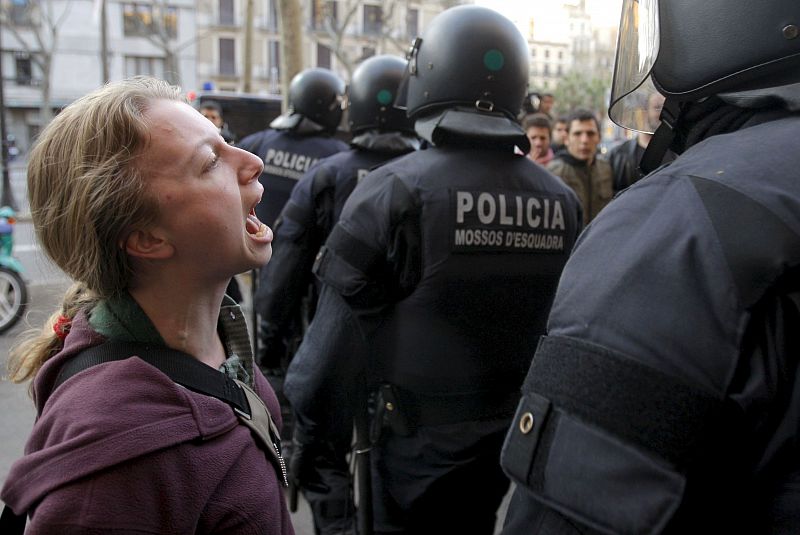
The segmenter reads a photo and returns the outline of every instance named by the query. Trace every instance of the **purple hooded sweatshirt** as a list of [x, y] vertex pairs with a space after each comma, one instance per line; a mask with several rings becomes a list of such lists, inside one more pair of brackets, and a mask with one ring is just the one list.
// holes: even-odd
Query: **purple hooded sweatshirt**
[[[91, 329], [85, 315], [76, 316], [62, 352], [48, 360], [34, 379], [36, 400], [48, 398], [26, 444], [25, 455], [13, 465], [0, 496], [18, 515], [25, 510], [31, 515], [27, 534], [57, 533], [174, 534], [206, 533], [292, 535], [293, 531], [278, 474], [256, 442], [249, 429], [240, 423], [229, 405], [217, 399], [187, 390], [173, 382], [165, 374], [135, 357], [121, 361], [100, 364], [76, 374], [51, 393], [52, 385], [62, 365], [79, 351], [102, 342], [106, 339]], [[276, 396], [261, 373], [255, 369], [255, 388], [280, 427], [280, 411]]]

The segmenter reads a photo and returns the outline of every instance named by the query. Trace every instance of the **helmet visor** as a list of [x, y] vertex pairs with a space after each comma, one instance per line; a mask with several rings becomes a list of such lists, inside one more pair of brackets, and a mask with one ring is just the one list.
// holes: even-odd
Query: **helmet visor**
[[[658, 116], [654, 122], [647, 110], [651, 96], [658, 93], [650, 78], [650, 74], [658, 54], [659, 49], [658, 0], [624, 0], [622, 10], [609, 109], [609, 116], [613, 122], [624, 128], [652, 134], [658, 125]], [[652, 97], [663, 102], [663, 97]]]
[[408, 87], [410, 77], [416, 75], [417, 56], [422, 40], [420, 37], [416, 37], [409, 48], [406, 54], [407, 65], [404, 73], [401, 79], [393, 105], [396, 109], [407, 111]]

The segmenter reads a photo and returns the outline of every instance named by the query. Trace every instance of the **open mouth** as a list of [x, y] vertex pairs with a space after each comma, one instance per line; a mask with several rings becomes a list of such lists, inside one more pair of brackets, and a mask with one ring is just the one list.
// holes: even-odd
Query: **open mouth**
[[269, 229], [265, 224], [260, 222], [255, 213], [255, 209], [251, 208], [246, 220], [246, 231], [251, 235], [257, 238], [263, 238], [267, 236]]

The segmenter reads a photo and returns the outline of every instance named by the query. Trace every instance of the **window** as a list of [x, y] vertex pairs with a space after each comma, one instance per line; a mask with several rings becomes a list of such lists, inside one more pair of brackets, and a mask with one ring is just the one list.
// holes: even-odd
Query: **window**
[[124, 34], [127, 36], [137, 36], [152, 34], [152, 6], [147, 5], [127, 4], [123, 4], [123, 20]]
[[168, 6], [164, 7], [155, 6], [148, 4], [124, 3], [122, 6], [124, 35], [130, 37], [163, 34], [170, 38], [177, 38], [177, 31], [178, 13], [177, 8]]
[[549, 49], [545, 49], [544, 52], [544, 56], [547, 60], [550, 56], [550, 51]]
[[369, 35], [379, 35], [382, 30], [382, 10], [381, 6], [365, 5], [363, 7], [363, 33]]
[[558, 54], [558, 58], [559, 60], [563, 59], [563, 51], [559, 51]]
[[125, 77], [140, 75], [147, 75], [159, 78], [164, 78], [164, 59], [159, 57], [125, 56]]
[[163, 17], [163, 27], [165, 31], [167, 36], [173, 39], [177, 38], [178, 16], [178, 9], [175, 7], [171, 7], [167, 6], [164, 10]]
[[317, 43], [317, 67], [331, 69], [331, 50], [327, 46]]
[[33, 85], [32, 68], [32, 64], [30, 56], [26, 53], [18, 52], [15, 55], [15, 78], [16, 84], [27, 86]]
[[419, 28], [419, 9], [408, 9], [406, 15], [406, 21], [407, 37], [414, 38], [418, 36]]
[[9, 17], [12, 24], [22, 26], [27, 26], [31, 24], [31, 19], [30, 2], [27, 0], [11, 0], [9, 8]]
[[268, 71], [271, 82], [277, 83], [280, 78], [280, 42], [276, 40], [268, 40], [267, 45]]
[[312, 0], [311, 7], [311, 28], [321, 30], [325, 28], [325, 23], [326, 19], [335, 24], [337, 20], [337, 2], [328, 0]]
[[235, 76], [236, 72], [235, 53], [235, 40], [231, 38], [219, 38], [219, 74], [222, 76]]
[[326, 3], [326, 14], [331, 20], [334, 24], [338, 21], [338, 5], [337, 1], [333, 0]]
[[277, 31], [278, 27], [277, 0], [268, 0], [267, 7], [267, 29], [271, 31]]
[[549, 66], [548, 64], [544, 64], [542, 73], [544, 76], [548, 76], [550, 75]]
[[225, 26], [231, 26], [235, 25], [234, 6], [234, 0], [219, 0], [219, 24]]
[[324, 13], [323, 0], [312, 0], [311, 5], [311, 28], [316, 29], [324, 29]]
[[532, 49], [531, 50], [531, 57], [535, 58], [537, 54], [537, 50], [534, 48]]
[[562, 65], [558, 65], [557, 67], [557, 71], [556, 72], [557, 76], [561, 76], [563, 74], [563, 70]]
[[374, 47], [362, 47], [362, 55], [361, 59], [363, 60], [371, 57], [375, 55], [376, 51]]

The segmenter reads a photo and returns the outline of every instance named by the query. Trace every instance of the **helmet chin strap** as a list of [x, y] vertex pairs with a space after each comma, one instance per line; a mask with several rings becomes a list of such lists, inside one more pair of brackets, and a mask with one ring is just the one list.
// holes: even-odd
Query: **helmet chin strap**
[[681, 103], [669, 97], [667, 97], [664, 103], [660, 117], [661, 123], [654, 133], [642, 157], [639, 167], [644, 176], [661, 166], [664, 157], [676, 136], [683, 109]]

